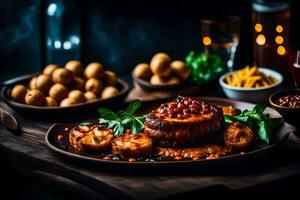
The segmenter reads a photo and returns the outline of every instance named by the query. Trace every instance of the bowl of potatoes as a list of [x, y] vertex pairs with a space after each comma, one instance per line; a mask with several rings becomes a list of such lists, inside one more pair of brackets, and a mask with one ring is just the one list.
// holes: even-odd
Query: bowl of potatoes
[[149, 63], [141, 63], [136, 65], [132, 73], [132, 76], [135, 84], [145, 90], [176, 90], [184, 88], [188, 85], [188, 79], [190, 75], [190, 71], [187, 66], [186, 63], [180, 60], [172, 60], [170, 56], [166, 53], [156, 53], [151, 59]]
[[9, 105], [19, 111], [34, 111], [34, 113], [48, 113], [52, 114], [56, 113], [61, 114], [70, 113], [87, 110], [96, 109], [100, 106], [108, 106], [113, 104], [122, 102], [125, 98], [129, 90], [128, 84], [118, 77], [115, 72], [109, 70], [105, 70], [102, 64], [97, 62], [89, 63], [85, 68], [80, 61], [72, 60], [67, 62], [64, 67], [60, 67], [55, 64], [48, 64], [41, 73], [37, 73], [16, 78], [14, 80], [6, 81], [10, 83], [1, 88], [1, 98]]

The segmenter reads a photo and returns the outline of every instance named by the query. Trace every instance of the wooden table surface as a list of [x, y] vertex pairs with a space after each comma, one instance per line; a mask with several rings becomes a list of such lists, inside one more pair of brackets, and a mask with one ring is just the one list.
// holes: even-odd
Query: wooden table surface
[[15, 115], [20, 123], [22, 131], [20, 135], [14, 135], [0, 124], [0, 154], [9, 166], [41, 175], [59, 180], [64, 185], [69, 186], [70, 182], [77, 183], [72, 185], [78, 190], [82, 190], [90, 194], [90, 197], [98, 197], [110, 199], [143, 199], [147, 200], [167, 198], [171, 198], [180, 194], [184, 194], [197, 191], [202, 192], [210, 188], [215, 187], [225, 188], [229, 190], [239, 190], [254, 187], [261, 184], [269, 183], [300, 174], [300, 161], [299, 157], [292, 156], [295, 152], [286, 149], [280, 150], [278, 154], [269, 157], [265, 162], [259, 163], [248, 163], [251, 169], [243, 169], [239, 168], [224, 172], [212, 172], [208, 173], [200, 170], [192, 173], [184, 173], [185, 169], [175, 174], [169, 174], [165, 173], [159, 174], [149, 172], [145, 174], [138, 172], [134, 173], [123, 172], [121, 168], [116, 171], [112, 172], [95, 167], [85, 165], [84, 163], [78, 163], [70, 162], [60, 157], [49, 149], [45, 144], [44, 139], [46, 131], [52, 123], [59, 121], [59, 119], [53, 119], [53, 121], [46, 121], [15, 113], [2, 102], [1, 107]]

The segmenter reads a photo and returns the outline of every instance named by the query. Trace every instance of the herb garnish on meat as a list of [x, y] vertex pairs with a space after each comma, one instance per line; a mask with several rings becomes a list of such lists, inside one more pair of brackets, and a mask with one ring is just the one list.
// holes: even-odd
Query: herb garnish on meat
[[133, 134], [137, 133], [143, 130], [144, 126], [145, 116], [136, 116], [135, 113], [141, 106], [141, 102], [138, 100], [134, 100], [125, 110], [121, 110], [116, 113], [109, 109], [105, 108], [99, 108], [98, 112], [99, 112], [100, 116], [99, 121], [100, 124], [106, 124], [108, 128], [109, 128], [113, 129], [115, 136], [119, 136], [123, 134], [124, 133], [126, 129], [130, 129]]

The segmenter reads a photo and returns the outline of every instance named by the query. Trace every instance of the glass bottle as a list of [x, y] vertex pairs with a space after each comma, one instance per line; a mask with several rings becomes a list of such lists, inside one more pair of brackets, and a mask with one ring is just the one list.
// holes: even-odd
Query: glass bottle
[[254, 0], [252, 4], [252, 8], [253, 12], [252, 16], [253, 44], [253, 48], [254, 64], [260, 67], [266, 67], [274, 69], [283, 73], [287, 73], [291, 64], [291, 60], [289, 44], [290, 16], [290, 5], [289, 1], [281, 0]]

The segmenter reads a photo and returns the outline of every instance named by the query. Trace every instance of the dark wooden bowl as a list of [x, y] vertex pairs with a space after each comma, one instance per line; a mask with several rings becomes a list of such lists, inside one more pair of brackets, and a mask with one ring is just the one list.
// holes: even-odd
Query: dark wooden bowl
[[300, 108], [292, 108], [281, 106], [275, 103], [276, 99], [277, 99], [288, 94], [296, 94], [300, 95], [300, 89], [289, 89], [287, 90], [283, 90], [273, 93], [269, 98], [269, 102], [274, 109], [280, 113], [283, 117], [285, 121], [299, 128], [300, 126], [299, 120], [300, 118]]
[[187, 80], [182, 82], [178, 84], [168, 85], [152, 85], [150, 82], [140, 78], [136, 77], [132, 74], [132, 77], [135, 83], [142, 89], [146, 91], [166, 91], [181, 90], [190, 86], [191, 86], [190, 82]]
[[16, 102], [11, 100], [10, 95], [13, 86], [17, 84], [23, 84], [27, 85], [29, 81], [32, 77], [37, 75], [37, 73], [33, 74], [25, 75], [24, 76], [15, 78], [10, 80], [6, 81], [1, 89], [0, 97], [11, 107], [17, 111], [28, 114], [33, 115], [50, 116], [57, 115], [55, 116], [67, 115], [78, 114], [87, 112], [91, 111], [96, 112], [99, 107], [112, 107], [119, 104], [123, 102], [127, 95], [129, 90], [129, 86], [126, 82], [119, 78], [118, 78], [116, 87], [121, 91], [115, 96], [107, 99], [98, 99], [93, 101], [82, 103], [78, 103], [78, 104], [66, 107], [41, 107], [28, 105]]

